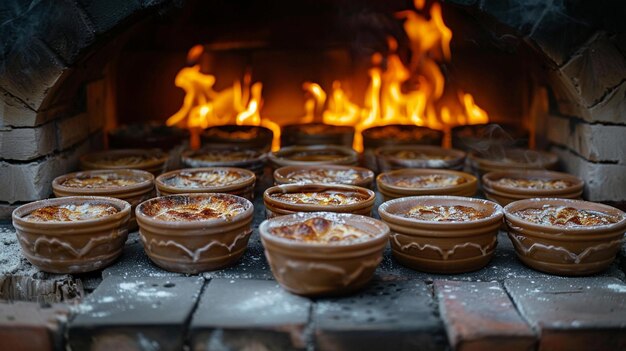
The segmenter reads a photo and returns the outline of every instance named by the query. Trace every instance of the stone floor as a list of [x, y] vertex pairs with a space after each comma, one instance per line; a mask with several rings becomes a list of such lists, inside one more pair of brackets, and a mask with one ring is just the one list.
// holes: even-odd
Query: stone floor
[[[397, 264], [387, 250], [373, 282], [365, 289], [351, 296], [334, 298], [310, 299], [293, 295], [280, 288], [272, 278], [256, 229], [243, 259], [233, 267], [196, 276], [188, 276], [164, 271], [151, 263], [144, 253], [136, 233], [131, 234], [120, 260], [101, 271], [82, 275], [57, 275], [40, 272], [22, 258], [12, 226], [0, 224], [0, 299], [9, 301], [0, 304], [0, 350], [90, 349], [167, 350], [187, 349], [200, 350], [456, 350], [626, 350], [626, 286], [625, 282], [626, 245], [616, 262], [606, 271], [593, 277], [567, 278], [543, 274], [525, 267], [515, 256], [512, 245], [504, 233], [500, 233], [496, 255], [487, 267], [477, 272], [454, 275], [436, 275], [414, 271]], [[254, 226], [258, 227], [264, 216], [261, 197], [257, 193]]]

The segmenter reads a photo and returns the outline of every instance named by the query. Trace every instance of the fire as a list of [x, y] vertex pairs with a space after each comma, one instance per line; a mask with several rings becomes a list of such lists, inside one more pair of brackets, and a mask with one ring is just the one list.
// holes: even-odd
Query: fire
[[[440, 64], [451, 59], [450, 45], [452, 33], [443, 20], [441, 6], [434, 2], [428, 9], [425, 0], [414, 0], [415, 10], [407, 10], [396, 13], [397, 18], [404, 21], [403, 27], [409, 40], [410, 60], [405, 66], [397, 52], [398, 44], [395, 38], [388, 37], [388, 53], [375, 53], [371, 59], [371, 67], [368, 72], [369, 82], [362, 104], [351, 100], [350, 94], [344, 90], [340, 81], [334, 81], [328, 93], [316, 82], [306, 82], [301, 86], [305, 92], [305, 113], [297, 123], [309, 123], [321, 119], [325, 124], [351, 126], [355, 127], [354, 150], [363, 151], [361, 131], [370, 127], [391, 124], [409, 124], [447, 131], [455, 125], [488, 123], [488, 113], [477, 105], [472, 95], [461, 91], [450, 93]], [[262, 116], [262, 82], [252, 83], [250, 73], [246, 74], [241, 81], [236, 81], [231, 88], [219, 91], [213, 89], [217, 77], [201, 72], [199, 63], [180, 70], [174, 83], [186, 91], [186, 95], [181, 109], [167, 120], [167, 125], [181, 125], [196, 131], [210, 126], [228, 124], [265, 126], [273, 131], [275, 138], [272, 147], [275, 151], [279, 147], [280, 125]], [[189, 51], [188, 62], [197, 62], [204, 52], [203, 46], [195, 46]]]

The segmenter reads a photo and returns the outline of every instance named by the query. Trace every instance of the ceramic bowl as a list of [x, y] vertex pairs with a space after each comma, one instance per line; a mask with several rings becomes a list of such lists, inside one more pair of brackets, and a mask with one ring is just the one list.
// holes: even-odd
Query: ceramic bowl
[[212, 167], [210, 168], [192, 168], [173, 171], [160, 175], [156, 180], [157, 191], [159, 196], [189, 193], [226, 193], [243, 197], [252, 201], [256, 178], [255, 174], [251, 171], [239, 168], [219, 167]]
[[421, 126], [409, 125], [397, 125], [393, 124], [391, 125], [379, 126], [366, 129], [362, 131], [364, 148], [367, 149], [375, 149], [383, 146], [394, 145], [430, 145], [441, 146], [444, 133], [440, 131]]
[[303, 124], [287, 125], [282, 127], [281, 136], [281, 146], [306, 145], [339, 145], [352, 148], [355, 131], [353, 127], [347, 126], [337, 126], [318, 123], [312, 123], [310, 124]]
[[[63, 274], [88, 272], [104, 268], [120, 256], [128, 234], [128, 222], [130, 218], [131, 205], [123, 200], [108, 197], [86, 196], [70, 196], [33, 202], [21, 206], [14, 210], [12, 217], [22, 251], [27, 260], [42, 271]], [[34, 221], [27, 218], [35, 211], [45, 211], [50, 214], [62, 211], [52, 210], [48, 207], [66, 206], [72, 209], [76, 206], [88, 206], [89, 204], [99, 206], [103, 205], [112, 207], [116, 213], [104, 214], [96, 217], [67, 221], [56, 220], [46, 221]]]
[[277, 185], [288, 184], [309, 184], [313, 183], [354, 185], [367, 188], [371, 188], [374, 178], [374, 173], [370, 170], [365, 168], [352, 166], [328, 165], [321, 165], [317, 166], [290, 166], [282, 167], [274, 171], [274, 180]]
[[[391, 229], [390, 241], [393, 255], [401, 264], [417, 270], [432, 273], [448, 274], [468, 272], [483, 268], [491, 260], [497, 245], [497, 234], [502, 222], [503, 215], [501, 206], [491, 201], [472, 198], [452, 196], [418, 196], [395, 199], [385, 202], [379, 208], [379, 214], [381, 218]], [[441, 221], [417, 219], [403, 215], [417, 206], [463, 206], [480, 214], [476, 218], [452, 221]]]
[[52, 183], [53, 192], [56, 197], [79, 196], [108, 196], [126, 201], [131, 204], [130, 218], [128, 226], [131, 231], [137, 228], [134, 212], [134, 210], [138, 204], [155, 196], [154, 177], [150, 172], [139, 170], [120, 169], [122, 170], [94, 170], [71, 173], [55, 178]]
[[[298, 212], [328, 212], [351, 213], [370, 216], [375, 200], [375, 193], [371, 190], [357, 186], [334, 184], [287, 184], [271, 187], [265, 191], [263, 196], [267, 218], [271, 218]], [[340, 196], [351, 199], [352, 201], [341, 203], [337, 203], [319, 202], [314, 200], [306, 201], [300, 201], [283, 198], [279, 198], [279, 196], [294, 196], [289, 194], [296, 194], [301, 198], [312, 194], [313, 196], [317, 195], [324, 199], [332, 196], [336, 199]]]
[[233, 167], [247, 169], [253, 172], [260, 178], [263, 174], [267, 157], [267, 153], [258, 150], [234, 148], [230, 147], [228, 148], [204, 148], [200, 150], [193, 151], [191, 150], [183, 152], [181, 159], [184, 166], [190, 168], [225, 167]]
[[482, 176], [482, 187], [486, 197], [491, 200], [497, 202], [503, 206], [518, 200], [533, 198], [567, 198], [576, 199], [581, 197], [584, 185], [584, 181], [580, 178], [566, 173], [537, 170], [530, 170], [526, 171], [511, 171], [491, 172]]
[[378, 169], [382, 172], [396, 169], [409, 168], [427, 168], [450, 169], [461, 170], [464, 165], [466, 155], [463, 151], [451, 149], [445, 149], [441, 147], [434, 146], [414, 145], [395, 145], [381, 147], [375, 150], [378, 165]]
[[[603, 271], [610, 266], [621, 247], [626, 229], [626, 213], [610, 206], [579, 200], [551, 198], [553, 199], [528, 199], [512, 202], [504, 208], [505, 218], [508, 229], [508, 234], [515, 248], [518, 258], [527, 265], [537, 270], [552, 274], [572, 276], [587, 275]], [[524, 218], [515, 213], [532, 208], [545, 209], [544, 205], [598, 212], [608, 215], [615, 219], [615, 223], [593, 226], [569, 226], [539, 223]]]
[[267, 152], [271, 149], [273, 138], [273, 132], [267, 128], [259, 126], [233, 125], [223, 125], [211, 127], [203, 131], [201, 135], [201, 139], [203, 147], [216, 145], [221, 146], [235, 147], [241, 149], [247, 149], [258, 150], [262, 152]]
[[552, 170], [556, 168], [558, 161], [558, 157], [554, 154], [547, 152], [516, 148], [510, 149], [501, 149], [496, 152], [485, 154], [481, 154], [474, 151], [470, 152], [468, 156], [468, 162], [474, 173], [481, 176], [487, 173], [496, 171], [519, 170], [547, 169]]
[[273, 167], [276, 168], [287, 166], [318, 165], [356, 165], [358, 160], [358, 155], [353, 149], [345, 147], [333, 145], [318, 145], [314, 146], [291, 146], [282, 148], [278, 151], [269, 153], [269, 159]]
[[473, 175], [466, 173], [457, 171], [438, 169], [401, 169], [382, 173], [376, 178], [378, 190], [383, 196], [384, 201], [402, 197], [426, 195], [441, 195], [464, 196], [470, 197], [476, 194], [477, 186], [477, 179]]
[[190, 134], [188, 130], [176, 127], [172, 127], [159, 123], [146, 123], [142, 124], [123, 125], [109, 132], [108, 137], [109, 146], [114, 149], [137, 148], [157, 148], [165, 150], [169, 150], [189, 140]]
[[159, 149], [119, 149], [117, 150], [111, 150], [96, 152], [84, 155], [80, 158], [81, 170], [111, 169], [133, 169], [144, 170], [156, 175], [162, 173], [165, 169], [165, 165], [169, 157]]
[[484, 150], [517, 147], [528, 148], [529, 133], [518, 125], [489, 123], [489, 124], [462, 125], [451, 128], [451, 142], [453, 148], [465, 151], [478, 150]]
[[[379, 220], [359, 215], [339, 213], [314, 212], [312, 213], [299, 213], [267, 220], [260, 224], [259, 231], [269, 265], [275, 278], [284, 289], [296, 294], [310, 296], [346, 294], [359, 289], [370, 281], [376, 268], [382, 259], [382, 253], [388, 239], [389, 228]], [[337, 242], [333, 243], [313, 241], [300, 241], [275, 235], [276, 228], [291, 226], [301, 226], [312, 221], [321, 220], [325, 223], [348, 225], [362, 232], [367, 233], [368, 237], [357, 241]]]
[[[222, 268], [236, 263], [245, 252], [249, 238], [252, 232], [251, 225], [253, 214], [253, 206], [251, 202], [241, 197], [228, 194], [178, 194], [151, 199], [140, 204], [135, 211], [140, 229], [140, 237], [147, 255], [157, 265], [169, 271], [191, 274]], [[211, 216], [206, 213], [213, 213], [223, 216], [218, 217]], [[164, 209], [168, 209], [167, 213], [163, 214]], [[230, 216], [223, 215], [231, 212]]]

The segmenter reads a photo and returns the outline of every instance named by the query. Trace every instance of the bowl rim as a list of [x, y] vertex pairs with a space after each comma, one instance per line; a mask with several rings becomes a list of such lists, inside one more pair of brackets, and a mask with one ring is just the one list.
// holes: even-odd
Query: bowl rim
[[[507, 194], [526, 195], [554, 195], [574, 193], [580, 191], [584, 186], [584, 180], [577, 176], [562, 172], [542, 170], [530, 170], [522, 170], [512, 171], [512, 170], [488, 172], [481, 177], [483, 185], [501, 193]], [[506, 177], [528, 179], [555, 180], [566, 180], [575, 183], [563, 189], [532, 189], [508, 187], [497, 184], [496, 181]]]
[[286, 131], [300, 132], [304, 126], [326, 126], [332, 128], [327, 128], [333, 133], [324, 133], [317, 136], [323, 137], [329, 135], [334, 135], [332, 136], [347, 134], [353, 134], [355, 130], [354, 126], [340, 125], [335, 125], [323, 123], [314, 122], [312, 123], [302, 123], [288, 124], [281, 127], [283, 133]]
[[[235, 167], [203, 167], [201, 168], [185, 168], [172, 171], [160, 175], [155, 179], [155, 183], [159, 190], [165, 190], [168, 192], [181, 192], [189, 191], [200, 192], [204, 191], [211, 192], [223, 192], [230, 191], [250, 186], [256, 182], [256, 175], [251, 170]], [[167, 178], [171, 178], [183, 172], [195, 173], [213, 171], [221, 171], [219, 170], [228, 171], [234, 171], [245, 175], [245, 176], [230, 184], [218, 186], [210, 186], [191, 188], [178, 187], [169, 185], [163, 181]]]
[[[310, 249], [322, 248], [326, 249], [331, 248], [358, 248], [371, 246], [382, 239], [386, 240], [390, 232], [389, 226], [381, 220], [359, 214], [331, 212], [325, 211], [318, 211], [314, 212], [299, 212], [287, 215], [280, 216], [264, 220], [259, 226], [258, 230], [261, 238], [281, 245], [305, 250]], [[283, 222], [283, 225], [290, 223], [298, 223], [316, 217], [320, 217], [331, 221], [342, 220], [344, 224], [349, 224], [345, 219], [351, 219], [366, 222], [380, 230], [376, 235], [368, 239], [354, 243], [332, 244], [328, 244], [315, 242], [309, 243], [296, 241], [276, 236], [269, 233], [268, 227], [277, 222]]]
[[354, 183], [327, 183], [330, 184], [339, 184], [350, 185], [365, 184], [373, 182], [374, 178], [374, 172], [371, 170], [363, 167], [344, 165], [334, 165], [327, 164], [323, 165], [290, 165], [281, 167], [274, 170], [273, 175], [274, 179], [277, 184], [312, 184], [310, 183], [289, 182], [285, 173], [301, 170], [323, 169], [330, 170], [355, 170], [365, 176], [360, 180]]
[[[465, 172], [445, 169], [431, 169], [403, 168], [401, 169], [393, 170], [380, 173], [376, 178], [376, 180], [379, 190], [383, 188], [392, 192], [419, 191], [424, 190], [441, 191], [445, 191], [461, 189], [465, 187], [470, 187], [476, 184], [478, 180], [474, 175]], [[468, 179], [467, 183], [462, 184], [431, 188], [417, 188], [403, 187], [390, 184], [385, 181], [384, 178], [390, 176], [394, 176], [401, 173], [414, 173], [411, 175], [420, 175], [439, 174], [454, 175]]]
[[[159, 166], [163, 165], [168, 160], [169, 156], [160, 149], [157, 148], [145, 149], [134, 148], [136, 149], [112, 149], [88, 153], [80, 157], [80, 162], [84, 167], [86, 166], [92, 169], [142, 169]], [[135, 165], [117, 165], [111, 166], [98, 163], [98, 158], [102, 158], [103, 156], [114, 155], [148, 155], [146, 154], [153, 155], [158, 159], [150, 161], [144, 161]]]
[[[407, 128], [415, 130], [422, 130], [428, 132], [432, 132], [434, 136], [436, 134], [436, 139], [442, 138], [444, 134], [442, 131], [424, 126], [419, 126], [414, 124], [410, 124], [392, 123], [393, 124], [380, 125], [376, 126], [372, 126], [363, 130], [362, 133], [364, 138], [371, 138], [370, 134], [372, 131], [383, 129], [387, 127], [392, 127]], [[393, 137], [386, 137], [382, 138], [372, 138], [378, 140], [383, 139], [388, 139]]]
[[[100, 169], [96, 170], [88, 170], [69, 173], [56, 177], [52, 182], [52, 187], [54, 191], [59, 191], [76, 194], [92, 194], [103, 195], [110, 194], [127, 193], [138, 190], [142, 190], [145, 188], [152, 188], [154, 185], [155, 178], [153, 174], [147, 171], [138, 169]], [[102, 188], [92, 188], [70, 187], [64, 186], [62, 182], [69, 179], [78, 177], [82, 175], [88, 175], [113, 174], [120, 175], [124, 173], [143, 178], [141, 182], [127, 186], [122, 186]]]
[[397, 145], [386, 145], [376, 148], [374, 152], [377, 157], [381, 157], [391, 159], [395, 161], [415, 161], [415, 159], [406, 159], [398, 158], [386, 153], [401, 150], [419, 151], [433, 155], [451, 155], [455, 157], [448, 162], [454, 162], [465, 158], [467, 154], [465, 151], [451, 148], [445, 148], [441, 146], [431, 145], [404, 145], [401, 144]]
[[[141, 220], [149, 224], [158, 227], [172, 229], [197, 229], [197, 227], [206, 227], [210, 226], [217, 227], [223, 225], [230, 225], [244, 220], [253, 215], [254, 209], [253, 203], [242, 197], [226, 193], [182, 193], [176, 194], [161, 196], [146, 200], [139, 204], [135, 209], [135, 214], [138, 222], [141, 228]], [[182, 221], [178, 222], [161, 220], [156, 219], [143, 213], [142, 208], [153, 202], [159, 201], [164, 198], [173, 197], [196, 197], [211, 198], [216, 196], [223, 196], [235, 198], [238, 201], [246, 206], [244, 211], [234, 216], [228, 220], [221, 218], [213, 218], [205, 220], [189, 221]]]
[[[335, 145], [294, 145], [281, 148], [280, 150], [270, 152], [268, 156], [269, 160], [280, 167], [294, 165], [315, 165], [338, 164], [348, 164], [358, 162], [358, 153], [353, 149], [345, 146]], [[296, 152], [322, 151], [327, 150], [335, 151], [341, 154], [343, 156], [334, 160], [314, 161], [301, 161], [285, 158], [285, 156]]]
[[[598, 231], [615, 230], [626, 230], [626, 213], [612, 206], [584, 200], [556, 198], [531, 198], [512, 202], [503, 207], [503, 211], [506, 221], [510, 221], [520, 226], [537, 230], [542, 232], [555, 233], [590, 233]], [[586, 209], [596, 211], [600, 208], [604, 210], [603, 212], [608, 211], [622, 218], [617, 222], [605, 225], [593, 226], [585, 226], [569, 227], [539, 224], [528, 221], [516, 216], [513, 212], [531, 207], [538, 204], [544, 205], [550, 203], [559, 203], [563, 205], [569, 205], [577, 209]]]
[[[503, 216], [503, 211], [501, 206], [495, 202], [488, 200], [468, 197], [445, 195], [425, 195], [421, 196], [416, 196], [404, 197], [390, 200], [385, 202], [379, 206], [378, 211], [382, 220], [390, 219], [404, 226], [435, 227], [449, 227], [459, 229], [469, 225], [482, 227], [482, 225], [488, 225], [495, 221], [502, 220]], [[424, 200], [436, 200], [460, 202], [460, 206], [464, 203], [478, 203], [482, 205], [490, 206], [493, 210], [489, 216], [475, 220], [469, 221], [446, 222], [428, 221], [405, 217], [400, 216], [388, 210], [389, 207], [403, 202], [413, 202], [416, 204]]]
[[472, 162], [476, 163], [479, 167], [483, 166], [492, 167], [499, 167], [522, 168], [526, 167], [530, 169], [545, 168], [554, 167], [558, 162], [558, 155], [554, 154], [554, 153], [542, 150], [534, 150], [527, 148], [511, 147], [509, 148], [503, 148], [504, 154], [517, 153], [535, 152], [541, 156], [539, 162], [523, 163], [517, 161], [513, 162], [504, 162], [500, 160], [487, 158], [483, 157], [475, 150], [468, 152], [468, 159]]
[[[327, 209], [331, 207], [334, 209], [341, 210], [359, 209], [368, 207], [374, 204], [376, 197], [375, 192], [370, 189], [354, 185], [334, 184], [309, 183], [307, 184], [286, 184], [273, 186], [265, 190], [263, 194], [263, 199], [266, 204], [269, 202], [275, 202], [288, 207], [290, 210], [298, 212], [331, 212]], [[301, 192], [303, 188], [310, 188], [314, 191], [320, 191], [336, 189], [342, 191], [346, 191], [364, 193], [369, 196], [362, 201], [352, 204], [335, 205], [297, 204], [277, 199], [271, 198], [271, 194], [278, 192], [286, 193]]]
[[[262, 126], [248, 125], [228, 124], [223, 125], [219, 125], [211, 126], [203, 130], [201, 134], [201, 138], [204, 138], [213, 142], [217, 141], [220, 142], [229, 142], [241, 143], [253, 141], [264, 142], [263, 138], [267, 138], [272, 139], [275, 133], [270, 129]], [[210, 130], [223, 130], [226, 129], [258, 129], [261, 133], [255, 138], [246, 139], [238, 138], [224, 138], [212, 136], [208, 134]]]

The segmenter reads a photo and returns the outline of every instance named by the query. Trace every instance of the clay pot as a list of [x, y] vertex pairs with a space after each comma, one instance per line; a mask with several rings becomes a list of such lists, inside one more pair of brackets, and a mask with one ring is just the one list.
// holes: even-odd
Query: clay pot
[[[375, 193], [371, 190], [356, 186], [333, 184], [286, 184], [269, 188], [265, 191], [263, 196], [267, 218], [271, 218], [298, 212], [328, 212], [351, 213], [370, 216], [375, 200]], [[332, 205], [314, 204], [300, 204], [286, 201], [282, 199], [273, 198], [271, 194], [288, 193], [304, 193], [323, 192], [332, 192], [358, 196], [363, 199], [353, 204]]]
[[499, 124], [491, 123], [489, 124], [462, 125], [451, 128], [451, 140], [453, 148], [465, 151], [478, 150], [487, 150], [497, 148], [511, 148], [515, 147], [526, 148], [528, 147], [529, 132], [516, 125], [510, 124]]
[[111, 150], [96, 152], [84, 155], [80, 158], [81, 170], [111, 169], [135, 169], [147, 171], [155, 175], [162, 173], [165, 169], [165, 165], [169, 157], [159, 149], [120, 149], [118, 150]]
[[[274, 171], [274, 180], [277, 185], [288, 184], [306, 184], [317, 183], [354, 185], [366, 188], [371, 188], [375, 174], [370, 170], [365, 168], [352, 166], [328, 165], [320, 165], [318, 166], [290, 166], [282, 167]], [[327, 180], [319, 178], [327, 178]]]
[[440, 131], [421, 126], [409, 125], [397, 125], [393, 124], [391, 125], [379, 126], [366, 129], [362, 131], [364, 148], [367, 149], [375, 149], [383, 146], [394, 145], [430, 145], [441, 146], [444, 133]]
[[278, 151], [269, 153], [269, 159], [273, 167], [276, 168], [287, 166], [318, 165], [356, 165], [358, 160], [358, 155], [353, 149], [345, 147], [332, 145], [318, 145], [314, 146], [292, 146], [283, 148]]
[[257, 126], [235, 125], [223, 125], [211, 127], [203, 131], [201, 135], [201, 139], [203, 147], [208, 145], [213, 146], [236, 147], [234, 148], [245, 149], [258, 150], [262, 152], [267, 152], [271, 149], [273, 138], [273, 132], [268, 128]]
[[[71, 196], [66, 197], [42, 200], [23, 205], [14, 210], [12, 217], [22, 251], [27, 260], [42, 271], [61, 274], [90, 272], [106, 267], [118, 258], [122, 252], [123, 247], [128, 235], [128, 222], [130, 218], [131, 205], [125, 201], [108, 197], [84, 196]], [[93, 203], [111, 205], [119, 211], [113, 214], [94, 219], [71, 221], [53, 221], [41, 222], [31, 221], [24, 218], [32, 212], [43, 207], [86, 203]]]
[[[94, 170], [71, 173], [55, 178], [52, 183], [53, 192], [56, 197], [79, 196], [106, 196], [124, 200], [131, 204], [130, 218], [128, 226], [130, 231], [135, 230], [137, 227], [134, 211], [137, 205], [142, 202], [155, 196], [154, 180], [154, 176], [147, 171], [123, 169], [121, 170]], [[138, 182], [134, 184], [117, 186], [92, 186], [88, 187], [72, 186], [67, 185], [66, 182], [75, 179], [90, 179], [104, 177], [111, 179], [131, 179]]]
[[[533, 198], [563, 198], [578, 199], [582, 194], [584, 185], [584, 181], [578, 177], [566, 173], [537, 170], [530, 170], [526, 171], [511, 171], [491, 172], [482, 176], [482, 186], [486, 197], [491, 200], [497, 202], [503, 206], [518, 200]], [[550, 181], [555, 180], [562, 180], [568, 182], [570, 185], [562, 189], [537, 189], [517, 187], [502, 185], [497, 181], [503, 178]]]
[[142, 124], [123, 125], [109, 132], [108, 135], [109, 146], [114, 149], [138, 148], [142, 149], [157, 148], [164, 150], [169, 150], [189, 140], [190, 134], [188, 130], [180, 128], [166, 126], [162, 124], [146, 123]]
[[[626, 229], [626, 214], [611, 206], [579, 200], [553, 199], [529, 199], [512, 202], [504, 208], [505, 220], [508, 230], [508, 235], [514, 245], [518, 258], [524, 263], [534, 269], [551, 274], [574, 276], [588, 275], [603, 271], [610, 266], [621, 247]], [[580, 210], [588, 210], [600, 212], [619, 218], [617, 223], [606, 225], [586, 227], [582, 226], [570, 227], [533, 223], [514, 214], [515, 212], [529, 208], [540, 208], [545, 205], [570, 207]]]
[[481, 176], [487, 173], [496, 171], [519, 170], [548, 169], [552, 170], [556, 168], [558, 161], [558, 157], [554, 154], [542, 151], [538, 151], [525, 149], [514, 148], [512, 149], [502, 149], [497, 152], [489, 154], [480, 154], [474, 151], [470, 152], [468, 156], [468, 162], [474, 173]]
[[[251, 171], [239, 168], [221, 167], [213, 167], [209, 168], [192, 168], [173, 171], [160, 175], [156, 180], [157, 191], [159, 196], [189, 193], [226, 193], [243, 197], [249, 200], [253, 199], [254, 188], [256, 179], [255, 174]], [[176, 178], [193, 175], [198, 173], [221, 174], [226, 174], [230, 172], [237, 175], [237, 179], [230, 183], [218, 185], [197, 185], [187, 186], [176, 184]]]
[[[490, 201], [472, 198], [452, 196], [418, 196], [395, 199], [384, 203], [379, 208], [379, 214], [381, 218], [391, 229], [390, 241], [393, 255], [403, 265], [423, 272], [446, 274], [469, 272], [483, 268], [491, 260], [497, 245], [497, 234], [503, 218], [501, 206]], [[405, 217], [399, 214], [407, 212], [416, 205], [431, 206], [464, 206], [473, 208], [483, 213], [484, 217], [476, 220], [448, 222], [428, 221]]]
[[[251, 202], [241, 197], [228, 194], [178, 194], [151, 199], [140, 204], [135, 211], [140, 229], [140, 236], [145, 250], [150, 259], [157, 265], [169, 271], [191, 274], [218, 269], [229, 266], [237, 262], [245, 252], [249, 238], [252, 232], [251, 225], [253, 214], [253, 206]], [[222, 199], [236, 202], [244, 206], [244, 211], [228, 219], [216, 218], [201, 220], [177, 221], [169, 221], [157, 219], [150, 215], [154, 209], [165, 208], [175, 205], [197, 203], [201, 201], [215, 201]]]
[[258, 178], [262, 177], [268, 153], [250, 149], [228, 148], [204, 148], [196, 151], [189, 150], [182, 154], [182, 162], [185, 167], [192, 168], [227, 167], [233, 167], [247, 169], [255, 173]]
[[347, 126], [337, 126], [318, 123], [312, 123], [310, 124], [304, 124], [286, 125], [281, 128], [281, 147], [297, 145], [339, 145], [352, 148], [355, 131], [353, 127]]
[[397, 145], [393, 146], [387, 146], [381, 147], [375, 150], [378, 165], [378, 169], [382, 172], [396, 169], [409, 168], [427, 168], [450, 169], [461, 170], [464, 165], [466, 154], [460, 150], [446, 149], [437, 146], [403, 145]]
[[[347, 294], [361, 288], [370, 281], [376, 268], [382, 259], [382, 255], [389, 233], [389, 228], [379, 220], [359, 215], [338, 213], [318, 212], [311, 213], [299, 213], [275, 218], [262, 222], [259, 229], [266, 256], [273, 274], [275, 278], [284, 289], [296, 294], [310, 296]], [[316, 217], [320, 217], [332, 221], [352, 226], [360, 230], [372, 234], [372, 238], [354, 243], [336, 244], [330, 244], [315, 242], [300, 242], [273, 235], [269, 230], [281, 226], [297, 224]]]
[[[402, 197], [428, 195], [441, 195], [464, 196], [470, 197], [476, 194], [477, 186], [477, 179], [473, 175], [462, 172], [449, 170], [431, 169], [400, 169], [398, 170], [382, 173], [376, 178], [378, 190], [383, 196], [384, 201]], [[395, 183], [399, 180], [417, 177], [432, 176], [432, 175], [444, 177], [458, 177], [463, 180], [463, 183], [445, 186], [419, 187], [402, 186]]]

